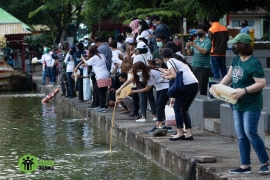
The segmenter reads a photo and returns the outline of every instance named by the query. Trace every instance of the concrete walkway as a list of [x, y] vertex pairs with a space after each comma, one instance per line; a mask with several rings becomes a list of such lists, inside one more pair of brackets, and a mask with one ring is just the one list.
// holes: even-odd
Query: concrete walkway
[[[260, 167], [260, 164], [253, 148], [251, 153], [252, 169], [252, 174], [244, 175], [231, 175], [229, 172], [230, 169], [238, 167], [240, 165], [239, 160], [239, 154], [237, 140], [232, 138], [227, 138], [220, 135], [205, 131], [194, 129], [193, 130], [194, 141], [169, 141], [170, 135], [159, 137], [154, 137], [151, 135], [146, 134], [146, 131], [151, 129], [155, 124], [149, 112], [147, 122], [143, 123], [137, 123], [134, 118], [128, 118], [127, 115], [123, 115], [117, 110], [115, 118], [115, 127], [112, 135], [117, 138], [135, 150], [154, 161], [169, 171], [177, 175], [181, 178], [188, 170], [192, 161], [194, 156], [214, 156], [217, 158], [217, 162], [213, 163], [197, 163], [196, 168], [196, 179], [201, 180], [221, 180], [229, 179], [233, 180], [240, 179], [248, 179], [253, 180], [270, 179], [270, 175], [259, 175], [258, 171]], [[61, 96], [57, 95], [54, 100], [76, 111], [78, 111], [92, 123], [96, 126], [104, 130], [109, 132], [111, 126], [112, 108], [109, 108], [106, 113], [98, 113], [94, 111], [87, 110], [89, 104], [83, 103], [78, 103], [76, 97], [71, 100], [65, 99]], [[35, 73], [33, 78], [38, 86], [38, 90], [46, 94], [47, 94], [53, 90], [40, 85], [41, 83], [41, 73]]]

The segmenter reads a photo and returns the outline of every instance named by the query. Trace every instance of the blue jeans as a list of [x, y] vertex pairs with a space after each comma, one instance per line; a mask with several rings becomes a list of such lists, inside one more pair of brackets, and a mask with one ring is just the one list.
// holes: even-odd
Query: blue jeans
[[[141, 112], [142, 115], [146, 116], [147, 104], [147, 99], [148, 99], [151, 109], [152, 115], [156, 115], [157, 114], [156, 111], [156, 106], [155, 99], [153, 93], [153, 87], [147, 92], [139, 93], [140, 102]], [[141, 86], [137, 89], [142, 89], [146, 86], [142, 85], [139, 85]]]
[[56, 83], [56, 67], [55, 66], [53, 67], [47, 67], [47, 70], [46, 68], [48, 75], [48, 76], [50, 79], [50, 84], [51, 84], [55, 85]]
[[68, 81], [68, 83], [70, 94], [71, 97], [75, 97], [75, 83], [73, 78], [71, 77], [72, 73], [73, 72], [66, 72]]
[[46, 70], [42, 70], [42, 84], [46, 84]]
[[250, 145], [251, 143], [258, 157], [261, 164], [262, 164], [266, 163], [269, 159], [268, 155], [265, 148], [264, 143], [257, 133], [257, 129], [261, 111], [246, 111], [242, 112], [242, 111], [233, 110], [233, 117], [234, 121], [235, 129], [237, 135], [240, 154], [241, 165], [249, 165], [251, 164], [250, 157], [250, 152], [251, 148]]
[[211, 56], [211, 61], [212, 71], [214, 75], [215, 80], [216, 79], [220, 79], [220, 77], [219, 70], [220, 70], [222, 77], [222, 78], [227, 74], [226, 61], [226, 57], [224, 56]]

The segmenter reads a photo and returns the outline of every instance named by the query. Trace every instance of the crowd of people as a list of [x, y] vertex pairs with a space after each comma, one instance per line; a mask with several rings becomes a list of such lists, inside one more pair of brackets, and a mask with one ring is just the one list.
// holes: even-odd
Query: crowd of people
[[[171, 134], [170, 141], [185, 140], [193, 140], [191, 119], [189, 113], [189, 109], [197, 94], [206, 95], [210, 76], [221, 81], [220, 74], [223, 79], [220, 83], [227, 85], [231, 82], [233, 87], [238, 89], [233, 98], [238, 99], [238, 103], [233, 106], [234, 122], [239, 144], [241, 159], [241, 166], [230, 171], [230, 173], [250, 173], [250, 142], [257, 153], [262, 165], [259, 172], [262, 174], [269, 173], [269, 159], [262, 142], [257, 133], [258, 122], [262, 105], [262, 88], [266, 85], [262, 67], [258, 60], [252, 55], [251, 38], [247, 33], [247, 23], [243, 20], [243, 26], [246, 30], [229, 42], [236, 56], [232, 61], [228, 72], [226, 66], [226, 53], [229, 37], [227, 28], [219, 23], [219, 18], [215, 16], [209, 17], [210, 30], [206, 25], [200, 24], [196, 29], [196, 36], [186, 43], [187, 54], [192, 56], [192, 64], [189, 64], [181, 52], [180, 48], [175, 42], [171, 41], [169, 28], [160, 19], [156, 14], [141, 20], [137, 18], [132, 19], [129, 26], [125, 28], [125, 35], [118, 35], [115, 40], [111, 36], [107, 42], [100, 37], [95, 38], [85, 50], [85, 43], [80, 42], [74, 46], [64, 43], [57, 49], [50, 51], [48, 47], [44, 47], [44, 54], [40, 60], [43, 64], [43, 84], [55, 85], [58, 78], [62, 91], [62, 95], [70, 99], [78, 96], [78, 100], [92, 103], [88, 108], [100, 112], [106, 112], [109, 107], [119, 106], [119, 111], [127, 116], [137, 118], [136, 122], [146, 122], [148, 101], [151, 109], [152, 119], [155, 123], [154, 127], [146, 133], [153, 134], [157, 129], [172, 132], [172, 127], [167, 127], [165, 122], [165, 107], [168, 103], [174, 108], [177, 130]], [[182, 80], [186, 90], [175, 97], [168, 97], [169, 84], [176, 78], [178, 72], [182, 72]], [[132, 88], [131, 94], [123, 99], [115, 98], [120, 94], [122, 89], [130, 84]]]

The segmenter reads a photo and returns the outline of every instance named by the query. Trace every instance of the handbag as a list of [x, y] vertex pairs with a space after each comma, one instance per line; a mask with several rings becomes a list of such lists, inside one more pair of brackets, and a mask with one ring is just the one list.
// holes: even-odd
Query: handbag
[[103, 79], [97, 80], [97, 84], [98, 88], [112, 86], [112, 79], [110, 78], [107, 78]]
[[176, 78], [172, 80], [169, 81], [169, 88], [167, 94], [168, 97], [172, 97], [175, 98], [180, 96], [182, 92], [183, 93], [186, 89], [185, 86], [183, 82], [183, 71], [178, 71], [178, 70], [175, 63], [172, 60], [173, 64], [169, 61], [168, 61], [172, 66], [174, 69], [176, 73]]

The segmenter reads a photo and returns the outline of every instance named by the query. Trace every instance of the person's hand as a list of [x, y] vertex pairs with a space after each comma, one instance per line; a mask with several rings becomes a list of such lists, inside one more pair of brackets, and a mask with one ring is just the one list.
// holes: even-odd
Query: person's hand
[[245, 90], [242, 88], [238, 88], [236, 89], [237, 91], [236, 92], [231, 94], [232, 96], [233, 94], [233, 98], [237, 100], [241, 98], [242, 96], [246, 94]]
[[121, 89], [117, 89], [115, 93], [118, 97], [119, 96], [121, 92]]
[[166, 79], [166, 74], [164, 73], [165, 74], [161, 74], [161, 77], [164, 79]]
[[131, 53], [131, 51], [129, 47], [127, 45], [126, 50], [126, 52], [129, 56]]
[[134, 90], [133, 90], [128, 94], [130, 95], [135, 94]]
[[175, 102], [175, 98], [171, 98], [170, 105], [170, 107], [174, 107], [173, 106]]
[[155, 60], [156, 64], [160, 64], [161, 65], [162, 64], [162, 60], [157, 58]]
[[123, 60], [124, 59], [123, 54], [119, 54], [119, 56], [118, 56], [120, 60]]

